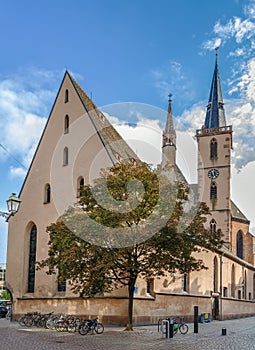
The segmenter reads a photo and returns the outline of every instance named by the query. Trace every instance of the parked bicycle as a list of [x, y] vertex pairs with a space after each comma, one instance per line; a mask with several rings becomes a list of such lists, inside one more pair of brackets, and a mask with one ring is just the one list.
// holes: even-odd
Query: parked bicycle
[[81, 335], [85, 335], [90, 332], [91, 333], [95, 332], [94, 331], [98, 334], [102, 334], [104, 330], [104, 328], [103, 324], [98, 322], [96, 317], [95, 319], [91, 320], [86, 320], [82, 321], [80, 325], [79, 326], [78, 331]]
[[[178, 322], [175, 318], [168, 317], [164, 318], [170, 322], [171, 320], [173, 323], [173, 334], [175, 335], [178, 331], [178, 329], [180, 333], [184, 335], [185, 334], [188, 332], [189, 328], [187, 324], [182, 320], [184, 319], [178, 318]], [[158, 322], [158, 331], [161, 331], [164, 335], [166, 331], [166, 329], [165, 328], [161, 328], [163, 327], [162, 324], [163, 319], [159, 319]]]
[[173, 330], [173, 334], [176, 334], [178, 331], [179, 330], [182, 335], [183, 333], [183, 335], [187, 333], [189, 329], [188, 325], [181, 319], [179, 319], [179, 321], [174, 320], [176, 319], [171, 319], [174, 321]]

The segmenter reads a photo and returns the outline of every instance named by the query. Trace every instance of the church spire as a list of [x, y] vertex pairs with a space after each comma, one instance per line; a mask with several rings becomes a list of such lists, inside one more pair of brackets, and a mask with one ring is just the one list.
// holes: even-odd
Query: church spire
[[175, 146], [176, 144], [176, 134], [173, 123], [172, 110], [172, 98], [171, 100], [172, 94], [169, 94], [168, 105], [168, 111], [166, 123], [164, 132], [163, 133], [163, 147], [167, 145]]
[[171, 165], [175, 165], [176, 157], [176, 134], [173, 123], [172, 108], [172, 102], [171, 98], [172, 96], [173, 95], [169, 94], [168, 106], [168, 110], [166, 122], [165, 129], [163, 132], [162, 147], [162, 162], [163, 168], [167, 163]]
[[215, 67], [211, 85], [211, 87], [207, 109], [205, 121], [205, 127], [208, 128], [217, 128], [226, 126], [225, 114], [224, 109], [224, 105], [222, 95], [218, 65], [218, 48], [216, 48], [216, 56]]

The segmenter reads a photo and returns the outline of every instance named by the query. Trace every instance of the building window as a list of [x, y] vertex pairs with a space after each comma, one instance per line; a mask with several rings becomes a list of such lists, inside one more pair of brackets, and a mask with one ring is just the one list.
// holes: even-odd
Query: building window
[[255, 272], [253, 275], [253, 300], [255, 300]]
[[146, 293], [152, 295], [153, 295], [154, 291], [154, 280], [152, 279], [150, 279], [146, 281]]
[[241, 231], [240, 230], [237, 232], [236, 241], [236, 254], [239, 258], [243, 259], [243, 236]]
[[65, 103], [69, 102], [69, 92], [67, 88], [65, 91]]
[[58, 280], [58, 284], [57, 289], [58, 292], [65, 292], [66, 290], [66, 280], [64, 279], [60, 279], [62, 280]]
[[50, 203], [51, 197], [51, 188], [49, 184], [47, 184], [45, 185], [44, 196], [44, 204], [49, 203]]
[[218, 261], [216, 256], [213, 261], [213, 290], [214, 292], [218, 292]]
[[227, 287], [223, 287], [223, 296], [226, 297], [228, 296], [227, 289]]
[[217, 141], [214, 137], [211, 141], [210, 146], [210, 159], [212, 160], [217, 159], [218, 155], [216, 154], [218, 153], [217, 150], [218, 146], [217, 148]]
[[241, 299], [241, 290], [238, 290], [238, 299]]
[[37, 233], [37, 229], [35, 225], [32, 226], [30, 233], [29, 253], [29, 260], [28, 279], [28, 293], [32, 293], [34, 292], [35, 278], [35, 274], [36, 254], [36, 249]]
[[245, 270], [243, 285], [243, 299], [247, 299], [247, 274]]
[[211, 182], [210, 193], [210, 199], [212, 200], [216, 200], [217, 198], [217, 186], [215, 182], [213, 182], [215, 181]]
[[235, 282], [235, 267], [233, 263], [231, 271], [231, 297], [235, 298], [235, 291], [236, 287]]
[[64, 128], [64, 132], [65, 134], [69, 133], [69, 117], [67, 114], [65, 117]]
[[182, 276], [182, 292], [184, 292], [188, 293], [189, 291], [189, 277], [187, 273], [184, 273]]
[[211, 234], [212, 234], [216, 233], [217, 229], [217, 224], [215, 220], [213, 218], [210, 222], [210, 230]]
[[83, 177], [79, 177], [77, 183], [77, 197], [80, 197], [82, 193], [83, 187], [84, 189], [84, 183], [85, 185], [84, 179]]
[[68, 149], [69, 148], [65, 147], [63, 153], [63, 164], [64, 166], [68, 165]]

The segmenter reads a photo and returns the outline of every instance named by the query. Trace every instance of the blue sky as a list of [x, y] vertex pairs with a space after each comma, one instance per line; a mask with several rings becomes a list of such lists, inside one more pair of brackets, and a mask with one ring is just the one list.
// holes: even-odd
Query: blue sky
[[[255, 227], [255, 214], [252, 191], [255, 165], [255, 1], [227, 0], [181, 0], [177, 1], [163, 0], [117, 0], [33, 1], [27, 0], [22, 2], [14, 0], [1, 3], [0, 22], [1, 49], [0, 74], [0, 210], [6, 210], [5, 201], [12, 192], [19, 193], [25, 174], [53, 103], [65, 71], [69, 70], [98, 106], [108, 106], [104, 109], [113, 116], [111, 120], [118, 123], [124, 122], [136, 122], [136, 127], [118, 126], [124, 137], [133, 132], [133, 139], [147, 137], [146, 142], [154, 142], [153, 136], [144, 130], [154, 130], [159, 135], [164, 124], [165, 112], [145, 115], [141, 112], [129, 116], [118, 112], [118, 107], [128, 102], [152, 106], [165, 111], [169, 92], [173, 94], [173, 110], [176, 127], [184, 138], [179, 138], [186, 144], [184, 132], [192, 138], [195, 129], [203, 124], [215, 59], [214, 47], [219, 46], [219, 65], [227, 122], [234, 126], [233, 177], [233, 198]], [[5, 262], [7, 225], [0, 217], [0, 261]], [[183, 153], [185, 159], [187, 150], [184, 146]], [[160, 136], [154, 145], [161, 143]], [[143, 152], [137, 149], [138, 155]]]

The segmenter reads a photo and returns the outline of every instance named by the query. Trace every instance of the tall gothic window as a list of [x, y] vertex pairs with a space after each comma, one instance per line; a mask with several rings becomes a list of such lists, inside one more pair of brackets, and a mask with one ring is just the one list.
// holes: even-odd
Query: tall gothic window
[[65, 147], [63, 153], [63, 164], [64, 166], [68, 165], [68, 149], [69, 148]]
[[255, 300], [255, 272], [253, 275], [253, 300]]
[[210, 198], [211, 200], [215, 199], [213, 200], [217, 199], [217, 187], [216, 182], [212, 181], [211, 183], [210, 192]]
[[64, 127], [64, 132], [65, 134], [69, 133], [69, 116], [67, 115], [65, 116]]
[[214, 137], [211, 141], [210, 146], [210, 159], [217, 159], [218, 155], [217, 145], [217, 141]]
[[218, 261], [216, 256], [213, 261], [213, 290], [214, 292], [218, 292]]
[[216, 233], [217, 229], [217, 224], [215, 220], [213, 218], [210, 222], [210, 232], [213, 233], [211, 234]]
[[231, 297], [235, 298], [235, 288], [236, 290], [235, 286], [236, 288], [235, 283], [235, 267], [233, 263], [231, 271]]
[[239, 258], [243, 259], [243, 236], [241, 231], [240, 230], [237, 232], [236, 241], [236, 254]]
[[35, 278], [35, 273], [36, 253], [36, 249], [37, 233], [37, 229], [35, 225], [32, 226], [30, 233], [29, 252], [29, 260], [28, 279], [28, 293], [32, 293], [34, 292]]
[[182, 290], [183, 292], [187, 292], [188, 294], [189, 290], [189, 275], [186, 273], [185, 272], [182, 276]]

